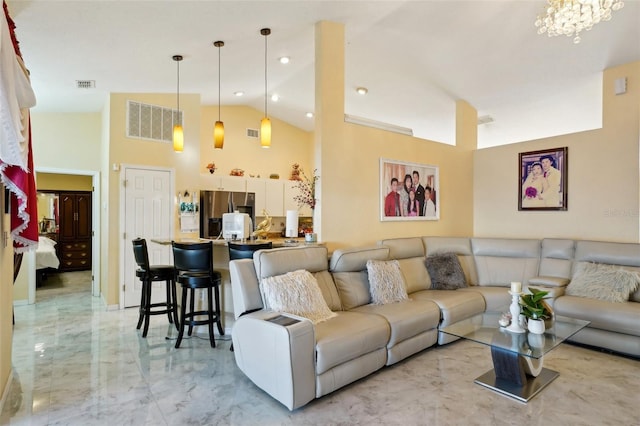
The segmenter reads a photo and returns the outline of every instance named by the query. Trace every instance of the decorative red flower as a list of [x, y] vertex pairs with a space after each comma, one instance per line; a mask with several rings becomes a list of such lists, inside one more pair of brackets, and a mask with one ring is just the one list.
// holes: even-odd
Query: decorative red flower
[[527, 187], [525, 191], [525, 193], [526, 197], [531, 198], [535, 198], [537, 195], [537, 189], [533, 187]]

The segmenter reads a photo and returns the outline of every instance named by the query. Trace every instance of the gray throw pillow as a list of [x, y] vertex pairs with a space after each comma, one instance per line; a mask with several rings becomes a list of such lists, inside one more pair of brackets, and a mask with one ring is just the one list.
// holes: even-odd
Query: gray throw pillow
[[425, 264], [431, 279], [432, 289], [451, 290], [467, 287], [465, 276], [457, 256], [455, 253], [444, 253], [426, 257]]

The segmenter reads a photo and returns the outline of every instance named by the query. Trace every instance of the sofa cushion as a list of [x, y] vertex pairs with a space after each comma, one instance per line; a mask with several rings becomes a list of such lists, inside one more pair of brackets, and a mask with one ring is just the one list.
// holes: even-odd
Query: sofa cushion
[[328, 252], [326, 247], [322, 246], [306, 246], [302, 247], [291, 247], [277, 248], [269, 250], [260, 250], [254, 253], [253, 259], [257, 277], [259, 281], [267, 277], [284, 274], [288, 272], [303, 269], [309, 271], [315, 276], [324, 298], [327, 304], [331, 310], [337, 311], [342, 309], [339, 297], [331, 276], [328, 270]]
[[465, 276], [457, 256], [455, 253], [444, 253], [426, 257], [425, 262], [426, 268], [430, 276], [432, 289], [451, 290], [467, 287]]
[[611, 265], [586, 262], [582, 262], [576, 267], [574, 275], [565, 292], [567, 295], [591, 298], [611, 302], [615, 302], [620, 303], [628, 301], [631, 293], [635, 292], [640, 282], [640, 275], [636, 272], [627, 271], [619, 267]]
[[501, 311], [508, 312], [512, 297], [509, 293], [509, 288], [501, 287], [479, 286], [471, 286], [458, 290], [461, 292], [469, 291], [480, 293], [484, 299], [485, 303], [485, 311]]
[[554, 303], [554, 310], [555, 314], [583, 320], [591, 321], [588, 327], [617, 333], [621, 333], [634, 336], [640, 336], [640, 304], [631, 302], [616, 304], [614, 310], [610, 302], [594, 299], [565, 295], [556, 299]]
[[369, 288], [368, 276], [366, 270], [358, 272], [334, 272], [333, 276], [338, 293], [341, 300], [343, 310], [349, 310], [359, 306], [368, 304], [371, 302], [371, 298]]
[[358, 307], [353, 311], [369, 314], [375, 314], [384, 317], [390, 325], [391, 333], [387, 347], [391, 348], [396, 344], [432, 329], [437, 328], [440, 318], [440, 311], [438, 306], [433, 302], [429, 300], [407, 300], [399, 303], [380, 305], [375, 305], [371, 304]]
[[264, 278], [261, 283], [262, 290], [266, 302], [270, 309], [280, 312], [285, 312], [304, 317], [309, 319], [315, 324], [329, 319], [336, 316], [328, 307], [323, 297], [317, 282], [313, 275], [309, 271], [303, 270], [298, 270], [281, 275]]
[[407, 293], [410, 294], [414, 292], [431, 288], [431, 280], [424, 263], [424, 256], [414, 257], [410, 258], [398, 259], [398, 263], [404, 279]]
[[499, 286], [508, 287], [512, 281], [521, 282], [526, 285], [528, 278], [538, 275], [540, 251], [540, 240], [528, 239], [485, 238], [472, 238], [472, 245], [478, 277], [478, 284], [482, 286]]
[[370, 260], [366, 263], [369, 280], [369, 286], [372, 304], [380, 304], [393, 303], [408, 299], [403, 276], [397, 260], [384, 261]]
[[316, 375], [320, 375], [332, 368], [382, 348], [386, 348], [390, 335], [390, 327], [386, 320], [380, 316], [348, 311], [350, 312], [338, 312], [336, 317], [324, 322], [315, 325], [316, 351]]
[[441, 320], [440, 327], [446, 326], [470, 317], [485, 311], [485, 301], [483, 297], [479, 292], [473, 291], [463, 291], [466, 289], [454, 290], [456, 291], [436, 290], [427, 290], [414, 293], [411, 296], [413, 300], [431, 300], [437, 304], [441, 311]]

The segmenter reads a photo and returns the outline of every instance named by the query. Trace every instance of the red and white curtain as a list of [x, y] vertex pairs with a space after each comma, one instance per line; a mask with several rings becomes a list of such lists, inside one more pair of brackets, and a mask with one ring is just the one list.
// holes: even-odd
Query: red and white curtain
[[38, 242], [37, 209], [31, 137], [30, 118], [29, 108], [35, 106], [35, 96], [29, 80], [29, 74], [23, 62], [15, 33], [15, 25], [9, 14], [6, 2], [3, 1], [3, 15], [0, 19], [0, 179], [11, 194], [11, 235], [14, 242], [14, 248], [17, 253], [35, 249]]

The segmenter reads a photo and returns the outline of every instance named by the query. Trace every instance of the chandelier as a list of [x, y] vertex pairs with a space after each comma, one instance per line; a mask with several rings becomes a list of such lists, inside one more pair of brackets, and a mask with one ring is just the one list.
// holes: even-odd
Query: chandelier
[[616, 11], [622, 8], [625, 3], [621, 0], [547, 0], [548, 5], [543, 13], [538, 16], [535, 22], [535, 26], [538, 27], [538, 34], [547, 33], [549, 37], [559, 35], [574, 36], [573, 42], [577, 44], [581, 41], [579, 33], [583, 30], [589, 30], [596, 24], [602, 21], [607, 21], [611, 19], [612, 11]]

